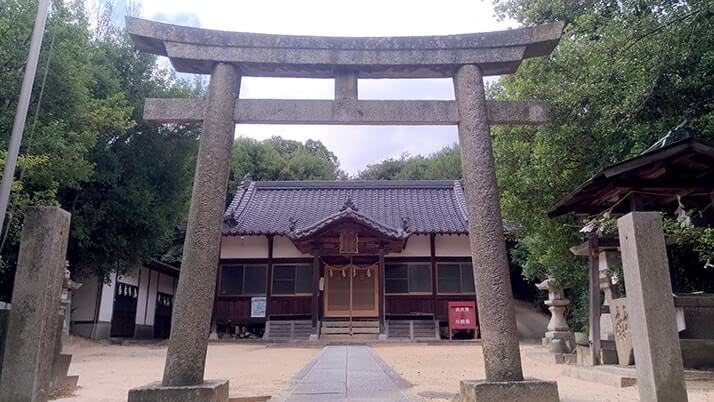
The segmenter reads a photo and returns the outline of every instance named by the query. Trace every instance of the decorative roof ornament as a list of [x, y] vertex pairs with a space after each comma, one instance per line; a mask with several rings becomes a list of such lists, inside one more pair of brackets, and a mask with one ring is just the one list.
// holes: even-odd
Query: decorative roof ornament
[[648, 148], [639, 155], [641, 155], [660, 149], [679, 141], [690, 137], [695, 136], [692, 129], [688, 127], [689, 122], [686, 118], [682, 122], [672, 129], [664, 136], [658, 140]]
[[243, 177], [239, 185], [242, 186], [250, 184], [253, 181], [251, 173], [246, 173]]
[[409, 230], [410, 217], [401, 217], [402, 228], [405, 232]]
[[234, 213], [230, 213], [225, 215], [223, 220], [224, 224], [226, 224], [230, 226], [234, 226], [238, 224], [238, 222], [235, 217]]
[[295, 231], [298, 220], [298, 219], [294, 217], [290, 217], [289, 220], [289, 230], [290, 232], [294, 232]]
[[355, 205], [352, 200], [351, 197], [348, 197], [343, 205], [340, 210], [340, 212], [344, 211], [348, 209], [355, 211], [359, 211], [359, 210]]

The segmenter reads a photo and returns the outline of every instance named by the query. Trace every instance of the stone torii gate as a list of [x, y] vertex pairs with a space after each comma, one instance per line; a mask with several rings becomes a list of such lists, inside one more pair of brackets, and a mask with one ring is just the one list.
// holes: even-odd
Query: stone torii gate
[[[204, 382], [205, 361], [219, 255], [223, 210], [229, 172], [229, 161], [236, 123], [375, 125], [458, 125], [479, 316], [487, 381], [463, 381], [461, 398], [465, 400], [558, 400], [556, 383], [523, 379], [490, 132], [490, 124], [544, 124], [547, 111], [542, 103], [486, 101], [482, 77], [514, 73], [523, 59], [551, 54], [561, 37], [563, 25], [559, 23], [505, 31], [445, 36], [348, 38], [274, 35], [218, 31], [172, 25], [127, 17], [126, 26], [136, 46], [143, 51], [169, 57], [176, 71], [211, 75], [207, 99], [146, 99], [145, 120], [168, 123], [203, 122], [177, 295], [163, 381], [129, 391], [129, 401], [162, 400], [170, 395], [171, 400], [227, 400], [228, 386], [226, 381]], [[252, 100], [238, 98], [241, 76], [335, 78], [335, 100]], [[359, 100], [357, 92], [359, 78], [453, 78], [456, 101], [378, 100]]]

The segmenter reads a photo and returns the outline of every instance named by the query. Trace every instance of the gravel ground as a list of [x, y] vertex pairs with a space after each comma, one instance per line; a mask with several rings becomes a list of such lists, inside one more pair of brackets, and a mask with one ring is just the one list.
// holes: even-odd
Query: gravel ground
[[[451, 399], [446, 395], [458, 392], [460, 379], [485, 379], [483, 363], [482, 349], [479, 343], [456, 345], [410, 345], [386, 347], [378, 346], [374, 348], [375, 352], [401, 376], [415, 386], [406, 391], [415, 398], [419, 397], [432, 401], [445, 401]], [[579, 380], [561, 375], [562, 366], [527, 357], [531, 353], [541, 351], [540, 346], [530, 345], [521, 345], [521, 352], [525, 376], [540, 379], [557, 380], [561, 402], [610, 401], [639, 401], [637, 387], [618, 388]], [[714, 402], [714, 381], [693, 381], [687, 383], [689, 402]], [[423, 398], [429, 395], [433, 398]]]
[[[167, 346], [159, 344], [110, 345], [82, 340], [77, 340], [64, 349], [73, 356], [69, 374], [78, 374], [80, 387], [73, 395], [56, 400], [62, 401], [125, 402], [128, 389], [161, 379]], [[210, 343], [208, 351], [206, 377], [230, 379], [230, 395], [241, 397], [271, 395], [274, 400], [283, 400], [290, 392], [294, 376], [318, 354], [320, 348], [279, 345], [267, 346], [260, 344], [234, 343]], [[376, 344], [372, 349], [400, 375], [414, 386], [404, 391], [415, 400], [446, 401], [459, 389], [459, 380], [484, 378], [482, 351], [480, 344], [476, 342], [429, 345], [423, 344]], [[528, 356], [541, 349], [534, 345], [523, 345], [521, 349], [525, 376], [558, 381], [561, 402], [600, 401], [638, 401], [637, 387], [617, 388], [579, 380], [561, 375], [562, 367]], [[689, 402], [714, 402], [714, 381], [688, 381]]]
[[[64, 352], [73, 354], [69, 375], [79, 375], [79, 389], [71, 396], [59, 399], [57, 401], [125, 402], [129, 389], [161, 379], [166, 355], [166, 346], [153, 344], [109, 345], [80, 340], [64, 348]], [[205, 379], [228, 379], [230, 383], [230, 395], [241, 397], [265, 395], [272, 395], [275, 399], [279, 399], [290, 390], [293, 376], [317, 355], [319, 348], [273, 347], [257, 344], [223, 343], [211, 343], [208, 349]]]

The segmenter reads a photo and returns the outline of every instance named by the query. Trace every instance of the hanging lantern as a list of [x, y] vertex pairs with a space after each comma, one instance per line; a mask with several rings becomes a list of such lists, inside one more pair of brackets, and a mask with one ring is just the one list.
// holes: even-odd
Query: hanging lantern
[[342, 269], [341, 271], [343, 278], [346, 278], [346, 269]]
[[371, 268], [368, 268], [366, 272], [366, 274], [367, 278], [371, 278]]

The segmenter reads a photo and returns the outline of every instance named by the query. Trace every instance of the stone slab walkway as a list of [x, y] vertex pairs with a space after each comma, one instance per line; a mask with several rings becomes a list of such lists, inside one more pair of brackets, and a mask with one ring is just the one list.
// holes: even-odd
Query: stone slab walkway
[[292, 394], [287, 400], [292, 402], [315, 401], [384, 401], [406, 402], [410, 400], [400, 391], [411, 386], [399, 376], [366, 346], [326, 346], [314, 361], [304, 368], [296, 377], [298, 382], [293, 389]]

